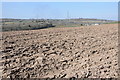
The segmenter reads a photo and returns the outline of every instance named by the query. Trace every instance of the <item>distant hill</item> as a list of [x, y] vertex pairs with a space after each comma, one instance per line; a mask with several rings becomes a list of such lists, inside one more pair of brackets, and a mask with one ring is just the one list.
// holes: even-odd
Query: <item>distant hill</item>
[[0, 23], [2, 26], [2, 31], [9, 31], [22, 30], [26, 30], [41, 29], [53, 27], [71, 27], [84, 26], [95, 25], [106, 24], [116, 22], [111, 20], [95, 19], [80, 18], [70, 19], [13, 19], [3, 18], [5, 19], [0, 19]]

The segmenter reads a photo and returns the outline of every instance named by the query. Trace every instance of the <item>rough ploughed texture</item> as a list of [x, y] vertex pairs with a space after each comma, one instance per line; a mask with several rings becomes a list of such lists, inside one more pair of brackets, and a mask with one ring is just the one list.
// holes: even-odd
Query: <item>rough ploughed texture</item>
[[1, 62], [3, 65], [2, 77], [4, 78], [8, 78], [11, 76], [12, 78], [16, 77], [23, 78], [48, 78], [46, 77], [53, 78], [68, 78], [72, 77], [81, 78], [117, 78], [118, 76], [117, 72], [118, 70], [118, 25], [116, 24], [106, 24], [102, 25], [92, 26], [80, 27], [76, 27], [56, 28], [37, 30], [21, 31], [5, 32], [1, 32], [3, 36], [1, 40], [3, 45], [1, 49], [2, 51], [2, 58]]

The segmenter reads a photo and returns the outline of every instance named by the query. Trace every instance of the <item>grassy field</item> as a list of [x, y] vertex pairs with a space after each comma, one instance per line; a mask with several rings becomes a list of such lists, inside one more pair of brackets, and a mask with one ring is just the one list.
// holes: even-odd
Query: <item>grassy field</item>
[[63, 27], [73, 27], [84, 26], [88, 26], [98, 24], [98, 25], [103, 24], [112, 24], [117, 22], [108, 20], [92, 19], [44, 19], [46, 20], [42, 19], [2, 19], [2, 21], [0, 23], [2, 26], [2, 31], [11, 31], [26, 30], [33, 30], [38, 29], [51, 28], [56, 27], [54, 28]]
[[120, 23], [120, 22], [114, 21], [116, 22], [105, 23], [108, 24], [116, 24]]

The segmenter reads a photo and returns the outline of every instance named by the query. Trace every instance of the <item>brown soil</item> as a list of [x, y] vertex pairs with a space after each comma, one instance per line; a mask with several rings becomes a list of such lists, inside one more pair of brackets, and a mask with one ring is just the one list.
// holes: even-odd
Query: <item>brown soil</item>
[[1, 62], [3, 65], [2, 77], [5, 78], [13, 77], [26, 78], [68, 78], [72, 77], [81, 78], [117, 78], [118, 76], [117, 72], [118, 70], [118, 40], [118, 25], [116, 24], [105, 24], [103, 25], [92, 26], [80, 27], [74, 27], [56, 28], [48, 29], [36, 30], [22, 31], [2, 32], [3, 37], [1, 41], [3, 45], [1, 49], [2, 54], [2, 58]]

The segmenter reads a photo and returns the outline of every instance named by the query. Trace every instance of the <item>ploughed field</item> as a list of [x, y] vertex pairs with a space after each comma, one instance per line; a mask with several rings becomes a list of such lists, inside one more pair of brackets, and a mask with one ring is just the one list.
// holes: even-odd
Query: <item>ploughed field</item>
[[37, 30], [21, 31], [1, 32], [2, 34], [2, 40], [1, 38], [2, 45], [1, 49], [2, 61], [1, 59], [2, 67], [2, 78], [54, 78], [69, 78], [73, 77], [78, 78], [117, 78], [118, 76], [117, 72], [118, 70], [118, 25], [116, 24], [103, 24], [103, 25], [79, 27], [72, 27], [56, 28]]

